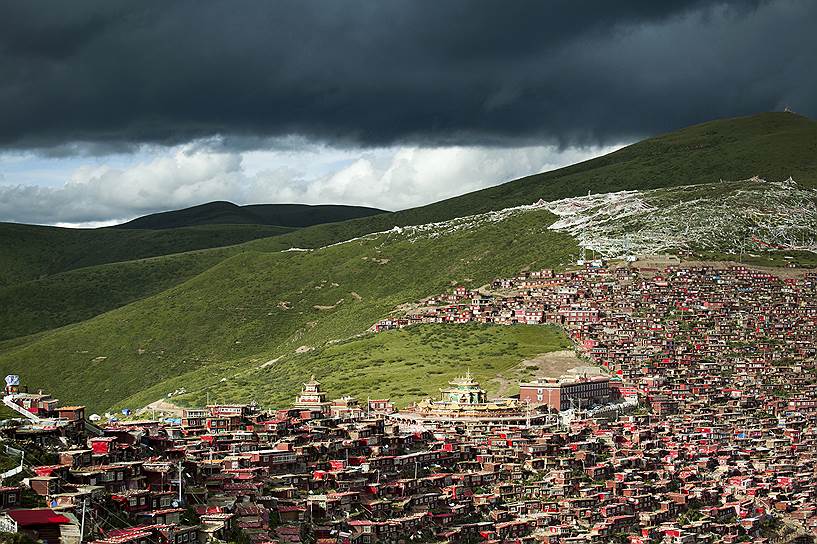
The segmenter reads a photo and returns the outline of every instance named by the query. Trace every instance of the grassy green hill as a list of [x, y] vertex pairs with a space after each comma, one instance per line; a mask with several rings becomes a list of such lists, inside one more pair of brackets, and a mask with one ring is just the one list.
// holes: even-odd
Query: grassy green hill
[[316, 346], [362, 332], [397, 305], [443, 290], [453, 282], [482, 284], [501, 274], [511, 274], [526, 266], [557, 266], [569, 261], [578, 249], [571, 237], [546, 230], [554, 217], [546, 211], [515, 214], [501, 221], [488, 221], [435, 236], [389, 233], [309, 252], [243, 252], [227, 259], [191, 279], [155, 295], [82, 322], [70, 325], [5, 350], [0, 356], [0, 371], [19, 373], [25, 382], [44, 387], [67, 401], [88, 403], [94, 410], [107, 407], [168, 379], [197, 370], [214, 375], [231, 365], [254, 365], [291, 352], [302, 346]]
[[230, 202], [218, 201], [179, 210], [167, 211], [144, 216], [116, 226], [116, 228], [137, 229], [165, 229], [203, 225], [224, 224], [244, 224], [265, 225], [298, 228], [327, 223], [337, 222], [384, 213], [384, 210], [358, 206], [286, 204], [262, 204], [239, 206]]
[[[289, 359], [300, 346], [316, 347], [358, 334], [399, 305], [438, 292], [454, 282], [476, 285], [523, 268], [564, 265], [578, 250], [571, 235], [546, 230], [555, 217], [545, 210], [474, 219], [420, 229], [391, 230], [394, 226], [418, 225], [531, 202], [622, 189], [639, 189], [760, 176], [775, 179], [792, 176], [804, 187], [817, 187], [817, 123], [792, 114], [775, 113], [703, 124], [629, 146], [607, 156], [416, 209], [303, 228], [272, 236], [253, 226], [236, 226], [233, 233], [255, 238], [223, 253], [206, 249], [189, 262], [165, 259], [98, 265], [193, 248], [198, 235], [210, 246], [215, 245], [200, 229], [221, 231], [222, 226], [158, 231], [103, 230], [137, 237], [132, 242], [113, 237], [105, 244], [81, 239], [82, 232], [65, 234], [65, 241], [43, 241], [27, 231], [0, 239], [11, 242], [12, 252], [0, 256], [10, 267], [2, 268], [0, 300], [9, 307], [0, 324], [10, 328], [0, 345], [0, 371], [20, 373], [25, 381], [50, 390], [67, 401], [85, 403], [97, 410], [119, 404], [136, 405], [154, 400], [176, 389], [194, 384], [199, 391], [220, 384], [223, 377], [245, 374], [279, 356], [287, 365], [286, 389], [312, 367], [326, 364], [320, 353]], [[261, 401], [280, 402], [283, 390], [256, 380]], [[357, 240], [312, 251], [281, 251], [293, 248], [317, 248], [362, 236]], [[30, 281], [9, 289], [10, 281]], [[33, 249], [26, 248], [26, 238], [33, 239]], [[103, 285], [117, 294], [105, 295]], [[39, 331], [31, 337], [11, 337]]]
[[550, 200], [593, 193], [603, 193], [630, 189], [647, 189], [730, 180], [746, 179], [756, 176], [770, 180], [782, 180], [792, 176], [800, 185], [817, 188], [817, 121], [791, 113], [772, 112], [746, 117], [712, 121], [644, 140], [604, 156], [559, 169], [518, 179], [501, 185], [433, 204], [420, 210], [431, 214], [447, 213], [454, 216], [529, 203], [541, 198]]
[[[271, 244], [267, 239], [258, 246], [266, 250], [299, 247], [313, 248], [399, 225], [415, 225], [533, 202], [541, 198], [551, 200], [565, 197], [627, 189], [642, 189], [748, 178], [756, 175], [770, 179], [784, 179], [790, 176], [805, 187], [817, 187], [817, 122], [791, 113], [765, 113], [749, 117], [713, 121], [642, 141], [607, 155], [553, 171], [534, 175], [418, 208], [303, 228], [280, 237]], [[81, 230], [6, 224], [0, 224], [0, 286], [81, 267], [238, 243], [248, 240], [281, 234], [282, 230], [244, 225], [229, 225], [128, 233], [120, 229]]]
[[292, 228], [282, 227], [247, 225], [228, 225], [206, 226], [167, 230], [74, 229], [7, 223], [0, 223], [0, 287], [84, 267], [241, 243], [246, 241], [290, 232]]
[[712, 121], [641, 141], [604, 156], [559, 169], [529, 176], [418, 208], [307, 228], [273, 239], [266, 239], [250, 245], [260, 248], [317, 247], [369, 233], [390, 229], [394, 226], [416, 225], [546, 200], [623, 190], [645, 189], [746, 179], [756, 176], [770, 180], [780, 180], [792, 177], [803, 187], [817, 187], [817, 121], [791, 113], [772, 112], [746, 117]]
[[[0, 340], [36, 333], [83, 320], [161, 291], [188, 279], [212, 266], [226, 257], [245, 249], [233, 246], [253, 239], [274, 237], [297, 230], [295, 226], [236, 224], [216, 224], [154, 230], [129, 229], [73, 229], [6, 223], [0, 224]], [[381, 210], [346, 206], [321, 206], [271, 205], [245, 208], [260, 208], [259, 221], [273, 219], [295, 225], [370, 215]], [[280, 247], [290, 247], [285, 241]]]
[[84, 320], [162, 291], [197, 275], [224, 259], [241, 251], [241, 246], [217, 248], [101, 265], [72, 270], [0, 288], [0, 340], [30, 335]]
[[518, 380], [533, 378], [537, 367], [524, 361], [545, 353], [572, 348], [572, 344], [561, 329], [554, 326], [534, 326], [440, 325], [420, 326], [376, 334], [372, 333], [319, 347], [306, 353], [293, 353], [259, 364], [237, 364], [194, 371], [159, 387], [146, 390], [129, 399], [133, 406], [140, 406], [165, 395], [170, 385], [186, 391], [172, 398], [173, 402], [183, 405], [201, 406], [208, 402], [248, 402], [255, 400], [274, 406], [286, 406], [313, 373], [333, 398], [348, 394], [359, 398], [389, 398], [400, 407], [421, 399], [438, 396], [438, 390], [450, 380], [470, 370], [492, 396], [518, 394]]

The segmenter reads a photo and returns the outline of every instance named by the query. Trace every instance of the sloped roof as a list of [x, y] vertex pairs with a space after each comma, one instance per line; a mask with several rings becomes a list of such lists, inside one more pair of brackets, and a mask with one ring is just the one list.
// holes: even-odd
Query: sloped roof
[[41, 509], [27, 509], [11, 510], [5, 513], [15, 521], [18, 525], [22, 527], [38, 525], [69, 524], [72, 522], [66, 516], [55, 513], [52, 509], [43, 508]]

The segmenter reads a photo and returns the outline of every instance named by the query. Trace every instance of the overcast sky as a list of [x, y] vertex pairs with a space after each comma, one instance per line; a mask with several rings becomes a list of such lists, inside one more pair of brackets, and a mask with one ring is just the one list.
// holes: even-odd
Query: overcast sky
[[48, 224], [100, 225], [156, 211], [223, 199], [239, 203], [286, 202], [363, 204], [397, 211], [589, 158], [650, 135], [715, 118], [790, 108], [809, 117], [817, 116], [817, 3], [810, 0], [730, 1], [544, 1], [412, 0], [141, 2], [0, 1], [0, 220]]

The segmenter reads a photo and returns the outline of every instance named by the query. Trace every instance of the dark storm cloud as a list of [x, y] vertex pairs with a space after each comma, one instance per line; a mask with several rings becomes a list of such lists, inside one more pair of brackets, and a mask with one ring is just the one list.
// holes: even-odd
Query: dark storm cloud
[[96, 152], [142, 144], [172, 144], [219, 135], [228, 147], [259, 146], [269, 138], [293, 134], [340, 144], [385, 145], [394, 143], [515, 145], [527, 142], [557, 142], [563, 145], [616, 142], [713, 118], [781, 108], [787, 104], [807, 115], [817, 114], [817, 96], [812, 54], [817, 48], [817, 3], [808, 0], [764, 2], [704, 2], [700, 1], [586, 2], [371, 1], [185, 2], [65, 2], [2, 2], [0, 15], [0, 147], [37, 148], [54, 153]]

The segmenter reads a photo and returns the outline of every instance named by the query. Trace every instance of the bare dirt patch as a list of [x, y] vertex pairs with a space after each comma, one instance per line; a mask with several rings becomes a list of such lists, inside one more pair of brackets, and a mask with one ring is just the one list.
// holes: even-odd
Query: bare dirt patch
[[589, 375], [600, 374], [601, 370], [597, 367], [591, 366], [585, 361], [576, 356], [575, 352], [571, 350], [563, 350], [540, 354], [533, 358], [522, 361], [517, 365], [503, 374], [499, 374], [490, 381], [495, 385], [498, 396], [505, 396], [517, 393], [519, 381], [528, 379], [531, 375], [536, 378], [558, 378], [566, 374], [581, 375]]
[[136, 412], [136, 415], [154, 414], [161, 416], [181, 417], [183, 412], [182, 408], [172, 403], [165, 400], [159, 400], [149, 404]]
[[314, 309], [324, 311], [333, 309], [344, 302], [344, 299], [340, 299], [333, 305], [314, 305], [313, 307]]
[[570, 350], [562, 350], [541, 354], [531, 359], [523, 361], [520, 365], [534, 371], [537, 377], [543, 377], [557, 378], [565, 374], [579, 372], [589, 368], [594, 373], [599, 373], [597, 367], [589, 366], [587, 362], [577, 357], [574, 351]]

